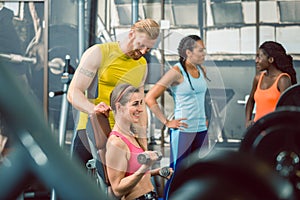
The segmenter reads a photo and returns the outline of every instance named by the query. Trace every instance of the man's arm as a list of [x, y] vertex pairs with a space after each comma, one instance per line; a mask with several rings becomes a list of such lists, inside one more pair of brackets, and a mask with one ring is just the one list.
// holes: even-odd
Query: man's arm
[[89, 101], [85, 94], [86, 91], [89, 87], [97, 73], [99, 67], [100, 67], [102, 56], [101, 51], [98, 45], [94, 45], [85, 51], [82, 57], [78, 67], [76, 70], [69, 87], [67, 95], [68, 101], [77, 109], [83, 112], [90, 114], [94, 112], [95, 105]]

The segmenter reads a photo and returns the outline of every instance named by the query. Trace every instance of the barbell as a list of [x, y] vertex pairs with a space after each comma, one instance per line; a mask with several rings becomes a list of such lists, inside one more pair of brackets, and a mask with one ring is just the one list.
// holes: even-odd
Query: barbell
[[[37, 58], [35, 57], [28, 57], [17, 54], [11, 54], [13, 53], [8, 54], [0, 53], [0, 58], [5, 59], [10, 62], [15, 63], [24, 63], [33, 64], [33, 65], [37, 64]], [[61, 58], [53, 58], [52, 60], [48, 62], [48, 65], [51, 71], [55, 74], [59, 74], [63, 72], [64, 66], [65, 64], [63, 59]]]

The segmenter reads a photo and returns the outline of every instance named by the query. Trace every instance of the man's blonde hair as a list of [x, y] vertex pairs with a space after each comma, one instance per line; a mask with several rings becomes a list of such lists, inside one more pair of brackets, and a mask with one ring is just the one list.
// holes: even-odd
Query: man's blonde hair
[[151, 19], [144, 19], [136, 22], [131, 28], [133, 30], [135, 30], [139, 32], [145, 33], [153, 40], [158, 38], [159, 34], [159, 25], [155, 20]]

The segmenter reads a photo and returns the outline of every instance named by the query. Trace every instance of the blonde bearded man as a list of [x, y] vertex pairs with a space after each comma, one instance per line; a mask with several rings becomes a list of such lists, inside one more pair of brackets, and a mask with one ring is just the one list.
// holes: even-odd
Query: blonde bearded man
[[[111, 42], [103, 44], [96, 44], [85, 51], [82, 57], [78, 67], [70, 84], [67, 97], [69, 101], [77, 110], [81, 111], [75, 134], [72, 143], [71, 153], [77, 155], [84, 164], [91, 158], [89, 146], [87, 142], [86, 130], [86, 126], [88, 119], [88, 115], [100, 115], [109, 118], [110, 129], [114, 124], [114, 119], [109, 105], [111, 92], [118, 83], [127, 83], [139, 88], [141, 93], [144, 93], [144, 83], [147, 76], [147, 64], [146, 60], [143, 56], [154, 46], [159, 35], [159, 27], [158, 23], [151, 19], [144, 19], [136, 22], [131, 28], [126, 38], [117, 42]], [[142, 112], [146, 115], [142, 117], [137, 128], [137, 132], [142, 134], [139, 137], [143, 145], [147, 146], [146, 129], [146, 125], [147, 119], [146, 112]], [[90, 100], [84, 93], [91, 88], [95, 78], [97, 81], [96, 99]], [[100, 149], [103, 145], [98, 145], [99, 141], [96, 140], [96, 149]], [[97, 134], [102, 134], [103, 130], [100, 128]], [[102, 123], [107, 123], [104, 119]], [[110, 133], [106, 131], [105, 135]]]

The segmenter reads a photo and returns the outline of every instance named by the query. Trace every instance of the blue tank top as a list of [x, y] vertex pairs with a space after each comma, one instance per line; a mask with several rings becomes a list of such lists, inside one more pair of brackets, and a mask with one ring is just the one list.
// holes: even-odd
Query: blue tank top
[[175, 86], [171, 86], [171, 92], [175, 103], [174, 108], [174, 113], [175, 119], [180, 118], [188, 118], [184, 122], [188, 123], [188, 127], [181, 131], [184, 132], [199, 132], [207, 130], [206, 122], [205, 103], [205, 96], [207, 88], [207, 84], [202, 71], [198, 65], [197, 67], [200, 74], [199, 78], [195, 78], [189, 75], [191, 83], [194, 89], [193, 91], [189, 82], [187, 76], [180, 62], [176, 64], [179, 68], [184, 78], [183, 82]]

